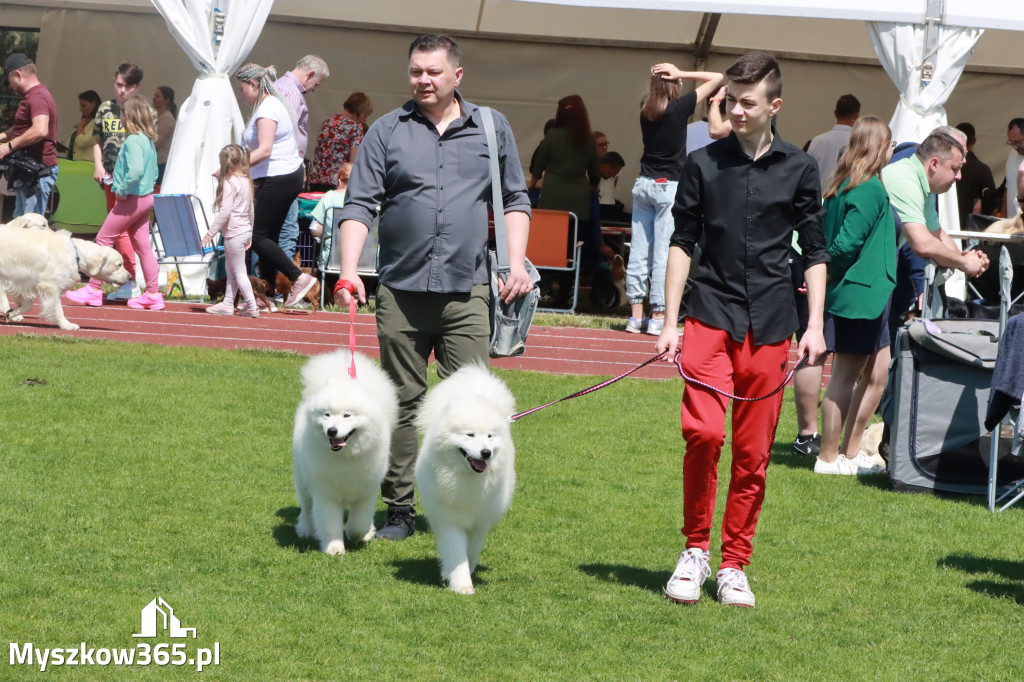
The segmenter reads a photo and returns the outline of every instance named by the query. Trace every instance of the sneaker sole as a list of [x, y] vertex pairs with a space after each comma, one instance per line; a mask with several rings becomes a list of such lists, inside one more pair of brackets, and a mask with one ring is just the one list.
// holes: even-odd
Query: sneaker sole
[[748, 604], [740, 602], [724, 602], [720, 600], [719, 603], [725, 606], [740, 608], [747, 608], [752, 609], [756, 606], [753, 604]]
[[638, 334], [642, 333], [642, 329], [635, 329], [627, 328], [624, 330], [628, 333], [634, 334]]
[[695, 599], [689, 600], [677, 598], [665, 593], [664, 595], [668, 600], [678, 604], [691, 605], [698, 603], [699, 597]]

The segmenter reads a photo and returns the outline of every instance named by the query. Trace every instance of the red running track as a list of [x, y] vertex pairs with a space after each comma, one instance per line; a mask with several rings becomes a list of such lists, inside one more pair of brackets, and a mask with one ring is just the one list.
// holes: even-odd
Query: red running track
[[[124, 303], [108, 303], [101, 307], [79, 306], [65, 303], [64, 310], [67, 318], [82, 328], [76, 331], [62, 331], [39, 316], [37, 304], [21, 323], [0, 323], [0, 335], [32, 334], [45, 335], [68, 335], [80, 338], [100, 338], [129, 342], [230, 349], [257, 349], [288, 350], [308, 355], [326, 352], [348, 344], [348, 313], [310, 312], [265, 313], [258, 319], [215, 316], [204, 312], [206, 304], [169, 302], [163, 311], [130, 310]], [[526, 353], [520, 357], [491, 360], [494, 367], [578, 375], [617, 375], [637, 366], [655, 355], [655, 336], [627, 334], [623, 331], [535, 326], [531, 331]], [[374, 316], [367, 314], [356, 315], [356, 346], [359, 351], [374, 357], [379, 357]], [[678, 379], [675, 364], [658, 362], [639, 370], [630, 376], [651, 379]], [[791, 361], [795, 360], [795, 352], [791, 350]]]

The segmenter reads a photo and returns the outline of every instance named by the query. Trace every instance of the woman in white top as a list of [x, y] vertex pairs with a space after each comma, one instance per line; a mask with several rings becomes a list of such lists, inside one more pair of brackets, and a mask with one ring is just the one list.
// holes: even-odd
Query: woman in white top
[[280, 232], [290, 206], [301, 190], [303, 181], [302, 160], [297, 151], [294, 115], [273, 84], [276, 78], [276, 71], [272, 66], [265, 68], [255, 64], [245, 64], [234, 74], [240, 83], [239, 90], [241, 98], [253, 107], [253, 113], [242, 137], [242, 145], [249, 150], [251, 175], [253, 180], [255, 209], [252, 243], [252, 248], [259, 256], [260, 277], [267, 281], [272, 291], [278, 271], [284, 274], [294, 283], [284, 305], [290, 306], [301, 299], [312, 287], [316, 280], [310, 275], [302, 272], [286, 255], [278, 244]]

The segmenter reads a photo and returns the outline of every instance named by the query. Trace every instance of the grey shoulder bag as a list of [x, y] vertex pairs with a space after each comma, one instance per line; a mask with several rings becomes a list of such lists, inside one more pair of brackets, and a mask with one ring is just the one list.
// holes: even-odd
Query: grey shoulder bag
[[533, 289], [525, 296], [510, 303], [503, 302], [499, 294], [498, 278], [507, 279], [510, 269], [502, 194], [500, 184], [500, 171], [495, 130], [491, 109], [487, 107], [480, 107], [489, 153], [496, 250], [489, 250], [491, 331], [489, 350], [490, 357], [513, 357], [523, 354], [526, 349], [525, 343], [540, 297], [539, 285], [540, 277], [535, 267], [526, 258], [525, 263], [527, 272], [534, 284]]

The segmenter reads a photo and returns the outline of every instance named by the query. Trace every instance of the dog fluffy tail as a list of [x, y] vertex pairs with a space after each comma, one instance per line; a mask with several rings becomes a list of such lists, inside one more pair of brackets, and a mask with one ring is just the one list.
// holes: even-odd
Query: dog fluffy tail
[[477, 397], [481, 400], [493, 406], [501, 415], [510, 416], [515, 413], [515, 399], [505, 384], [482, 365], [474, 364], [463, 367], [449, 377], [438, 384], [428, 393], [417, 416], [417, 422], [420, 429], [425, 432], [429, 426], [439, 421], [453, 400]]

